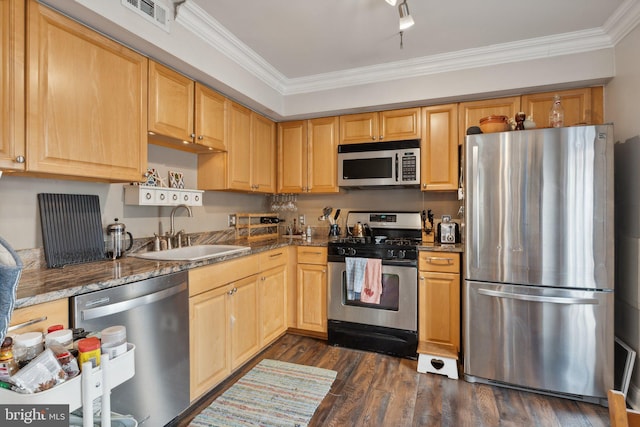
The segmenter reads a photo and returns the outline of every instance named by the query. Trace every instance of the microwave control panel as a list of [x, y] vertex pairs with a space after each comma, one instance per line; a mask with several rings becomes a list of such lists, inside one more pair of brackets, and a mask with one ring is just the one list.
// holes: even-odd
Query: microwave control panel
[[402, 181], [417, 181], [417, 155], [413, 152], [408, 152], [402, 155], [401, 164], [401, 171]]

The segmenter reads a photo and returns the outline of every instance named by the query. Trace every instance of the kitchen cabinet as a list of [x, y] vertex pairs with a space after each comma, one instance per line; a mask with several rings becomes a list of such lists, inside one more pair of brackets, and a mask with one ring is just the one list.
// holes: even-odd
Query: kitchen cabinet
[[221, 153], [202, 154], [198, 156], [198, 188], [205, 190], [235, 190], [251, 192], [270, 193], [275, 192], [276, 175], [276, 139], [275, 134], [276, 126], [274, 122], [236, 103], [231, 102], [228, 111], [229, 122], [227, 152]]
[[421, 187], [422, 191], [443, 190], [455, 190], [459, 187], [458, 180], [459, 159], [458, 152], [458, 104], [453, 104], [436, 106], [422, 107], [422, 114], [421, 167]]
[[315, 332], [323, 334], [327, 334], [327, 251], [326, 247], [297, 247], [297, 328], [302, 330]]
[[260, 311], [260, 341], [262, 349], [274, 341], [286, 332], [287, 328], [287, 319], [286, 315], [288, 279], [287, 278], [287, 263], [288, 259], [287, 248], [283, 248], [266, 252], [260, 254], [260, 267], [261, 271], [258, 284], [259, 291]]
[[419, 256], [419, 343], [418, 352], [451, 357], [457, 360], [460, 347], [460, 253], [420, 251]]
[[258, 256], [250, 255], [190, 270], [189, 276], [190, 390], [190, 397], [193, 401], [222, 381], [244, 360], [258, 351], [259, 341], [257, 318], [256, 284], [259, 267]]
[[514, 97], [509, 97], [476, 101], [466, 102], [460, 103], [458, 112], [459, 124], [459, 145], [463, 145], [466, 135], [467, 129], [472, 126], [479, 126], [480, 119], [490, 115], [503, 115], [513, 119], [516, 113], [521, 111], [521, 99], [519, 95]]
[[521, 105], [522, 110], [527, 116], [532, 116], [538, 128], [549, 127], [549, 112], [552, 106], [555, 94], [560, 95], [564, 113], [564, 126], [572, 126], [578, 124], [603, 124], [603, 86], [598, 87], [586, 88], [531, 94], [522, 96]]
[[25, 171], [25, 135], [24, 131], [25, 109], [24, 87], [25, 83], [25, 15], [24, 0], [0, 0], [0, 59], [1, 63], [0, 88], [0, 170], [12, 170]]
[[230, 101], [222, 95], [203, 85], [173, 70], [154, 61], [149, 61], [148, 73], [149, 85], [149, 108], [148, 123], [149, 141], [156, 144], [191, 152], [208, 152], [212, 150], [226, 151], [227, 127], [227, 109]]
[[340, 116], [340, 144], [345, 144], [417, 139], [421, 138], [421, 130], [420, 121], [421, 119], [420, 108], [403, 109], [346, 115]]
[[339, 191], [337, 183], [337, 149], [339, 133], [339, 117], [326, 117], [308, 120], [278, 123], [278, 193], [335, 193]]
[[26, 171], [110, 181], [141, 181], [147, 164], [147, 58], [132, 50], [46, 7], [34, 0], [29, 0], [27, 12], [26, 125]]
[[10, 333], [20, 334], [28, 332], [41, 332], [46, 333], [49, 326], [60, 324], [66, 329], [69, 325], [69, 303], [67, 298], [47, 302], [16, 309], [13, 310], [10, 322], [10, 326], [15, 326], [22, 325]]

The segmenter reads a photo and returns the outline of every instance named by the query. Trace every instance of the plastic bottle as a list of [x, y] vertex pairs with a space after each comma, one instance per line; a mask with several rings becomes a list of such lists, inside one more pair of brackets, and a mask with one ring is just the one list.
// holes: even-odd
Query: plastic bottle
[[67, 349], [73, 349], [73, 333], [71, 329], [59, 329], [48, 333], [45, 337], [45, 346], [49, 347], [51, 343], [56, 342], [58, 343]]
[[14, 374], [18, 371], [18, 367], [17, 363], [14, 358], [13, 349], [13, 339], [10, 337], [5, 337], [0, 348], [0, 381], [6, 381]]
[[29, 332], [22, 334], [14, 336], [14, 357], [20, 368], [22, 368], [37, 356], [44, 351], [43, 336], [41, 332]]
[[103, 354], [108, 354], [110, 359], [113, 359], [118, 356], [124, 354], [127, 350], [126, 327], [121, 325], [117, 325], [106, 328], [101, 331], [101, 349]]
[[95, 337], [90, 337], [80, 340], [78, 343], [78, 350], [79, 352], [78, 361], [82, 370], [82, 365], [86, 362], [91, 362], [92, 367], [100, 366], [100, 355], [101, 353], [100, 348], [101, 344], [99, 339]]
[[549, 113], [549, 126], [556, 128], [564, 126], [564, 110], [561, 104], [560, 97], [559, 95], [554, 95], [554, 102], [552, 107]]

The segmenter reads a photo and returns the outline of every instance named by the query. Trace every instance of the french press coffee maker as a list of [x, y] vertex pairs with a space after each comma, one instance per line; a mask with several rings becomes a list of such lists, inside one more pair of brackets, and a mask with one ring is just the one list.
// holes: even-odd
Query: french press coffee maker
[[[133, 235], [129, 232], [125, 231], [125, 225], [118, 222], [118, 218], [115, 218], [116, 223], [107, 225], [107, 235], [110, 236], [108, 243], [107, 257], [114, 260], [123, 256], [126, 251], [130, 250], [133, 244]], [[129, 235], [129, 243], [125, 250], [124, 248], [126, 235]]]

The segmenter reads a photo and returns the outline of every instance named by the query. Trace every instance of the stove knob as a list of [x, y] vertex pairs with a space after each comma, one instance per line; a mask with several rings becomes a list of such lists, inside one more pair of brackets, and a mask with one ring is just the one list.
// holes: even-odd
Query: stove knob
[[345, 248], [340, 247], [336, 249], [338, 250], [337, 251], [338, 255], [343, 256], [344, 256], [346, 252], [345, 249]]
[[392, 249], [388, 249], [387, 252], [387, 257], [390, 258], [394, 258], [394, 250]]
[[348, 254], [349, 256], [353, 256], [356, 255], [356, 249], [354, 248], [348, 248]]
[[399, 250], [398, 253], [398, 258], [400, 259], [404, 259], [406, 254], [406, 251], [404, 250]]

